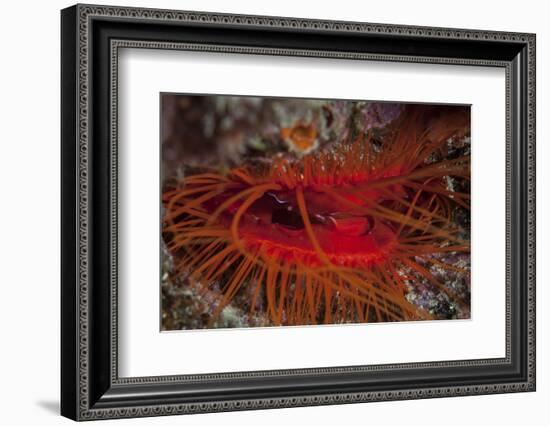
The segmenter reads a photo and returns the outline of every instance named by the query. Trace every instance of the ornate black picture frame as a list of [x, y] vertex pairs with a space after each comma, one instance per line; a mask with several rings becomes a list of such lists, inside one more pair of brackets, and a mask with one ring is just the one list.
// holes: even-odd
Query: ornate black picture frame
[[[85, 5], [76, 5], [61, 11], [62, 96], [62, 274], [61, 303], [62, 337], [61, 414], [75, 420], [84, 420], [270, 408], [529, 391], [535, 391], [535, 35], [517, 33], [281, 18]], [[353, 366], [328, 366], [324, 368], [171, 376], [123, 378], [118, 376], [117, 277], [117, 68], [118, 50], [124, 47], [330, 58], [501, 67], [506, 72], [506, 177], [506, 267], [506, 356], [502, 358], [421, 363]]]

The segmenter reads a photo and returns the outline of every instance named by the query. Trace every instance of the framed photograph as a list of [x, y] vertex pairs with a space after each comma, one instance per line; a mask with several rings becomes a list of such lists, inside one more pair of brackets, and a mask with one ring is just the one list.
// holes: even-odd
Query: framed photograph
[[535, 390], [535, 39], [533, 34], [84, 5], [76, 5], [61, 11], [62, 85], [62, 341], [61, 414], [74, 420], [85, 420], [485, 394]]

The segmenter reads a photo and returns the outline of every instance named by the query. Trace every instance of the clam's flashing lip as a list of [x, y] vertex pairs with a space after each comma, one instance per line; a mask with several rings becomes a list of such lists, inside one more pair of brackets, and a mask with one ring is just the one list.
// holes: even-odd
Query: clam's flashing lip
[[[469, 277], [469, 269], [447, 263], [440, 257], [452, 253], [469, 253], [469, 242], [461, 237], [462, 230], [452, 219], [454, 207], [469, 210], [469, 194], [453, 190], [447, 186], [448, 176], [468, 181], [470, 174], [469, 155], [450, 159], [440, 155], [449, 141], [469, 132], [469, 114], [451, 113], [427, 121], [422, 110], [409, 106], [382, 147], [362, 133], [353, 138], [333, 143], [328, 150], [320, 150], [303, 156], [274, 158], [268, 165], [245, 164], [224, 174], [210, 171], [187, 176], [177, 188], [168, 189], [163, 196], [165, 211], [163, 230], [168, 249], [179, 258], [178, 268], [207, 287], [215, 283], [220, 287], [220, 296], [210, 325], [244, 286], [249, 289], [251, 315], [260, 303], [274, 325], [291, 325], [422, 320], [435, 319], [431, 312], [414, 304], [407, 297], [411, 283], [423, 282], [457, 305], [467, 305], [463, 297], [440, 281], [432, 268], [457, 272]], [[286, 130], [287, 137], [311, 138], [315, 135], [308, 127]]]
[[[347, 206], [340, 207], [327, 197], [323, 192], [303, 189], [304, 197], [307, 201], [308, 220], [321, 249], [334, 264], [345, 266], [364, 266], [385, 261], [388, 253], [396, 242], [395, 231], [376, 218], [368, 215], [359, 215]], [[294, 191], [285, 190], [266, 192], [248, 208], [242, 216], [239, 226], [239, 235], [248, 251], [252, 252], [258, 250], [262, 251], [265, 256], [288, 262], [299, 262], [312, 267], [319, 267], [322, 262], [307, 232], [303, 218], [300, 212]], [[237, 201], [220, 216], [220, 222], [230, 226], [233, 215], [243, 202]], [[205, 209], [211, 213], [223, 202], [223, 197], [214, 197], [205, 205]]]

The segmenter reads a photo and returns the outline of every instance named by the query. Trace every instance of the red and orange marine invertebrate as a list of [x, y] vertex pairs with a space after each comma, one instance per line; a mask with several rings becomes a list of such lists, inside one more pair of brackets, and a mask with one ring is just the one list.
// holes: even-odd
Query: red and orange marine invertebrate
[[469, 131], [469, 115], [462, 113], [426, 115], [425, 110], [410, 107], [381, 143], [362, 133], [299, 158], [277, 156], [268, 164], [248, 163], [225, 174], [209, 171], [187, 176], [177, 187], [168, 189], [162, 194], [165, 210], [163, 230], [168, 249], [178, 257], [176, 269], [189, 275], [207, 289], [215, 282], [222, 288], [213, 318], [245, 287], [250, 295], [249, 309], [251, 313], [260, 305], [274, 325], [285, 325], [430, 319], [430, 312], [408, 301], [409, 282], [422, 280], [460, 305], [462, 297], [437, 279], [429, 268], [434, 265], [442, 269], [469, 273], [440, 259], [446, 253], [469, 253], [469, 241], [461, 238], [460, 229], [452, 219], [454, 208], [469, 209], [469, 194], [452, 190], [447, 184], [447, 178], [469, 180], [469, 155], [448, 160], [443, 154], [449, 141]]
[[291, 127], [285, 127], [280, 130], [280, 136], [287, 145], [290, 150], [299, 154], [306, 154], [311, 152], [318, 147], [317, 132], [313, 122], [308, 124], [302, 122], [297, 122]]

